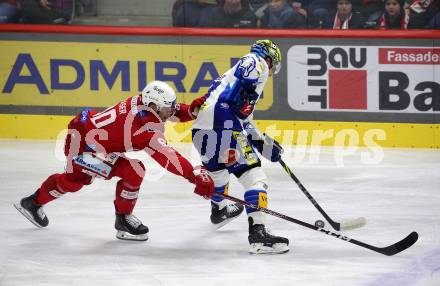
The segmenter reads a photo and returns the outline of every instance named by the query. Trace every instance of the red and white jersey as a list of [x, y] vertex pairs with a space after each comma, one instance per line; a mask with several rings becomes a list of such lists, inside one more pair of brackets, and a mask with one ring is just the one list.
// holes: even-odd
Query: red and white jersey
[[[84, 111], [73, 119], [69, 125], [69, 135], [66, 141], [66, 156], [73, 157], [81, 153], [87, 152], [108, 154], [111, 153], [121, 153], [129, 151], [133, 151], [144, 150], [163, 167], [174, 174], [182, 176], [193, 182], [194, 177], [192, 165], [179, 153], [175, 149], [168, 145], [164, 135], [164, 124], [155, 112], [143, 105], [141, 100], [141, 96], [134, 96], [112, 106], [101, 112], [90, 110]], [[189, 105], [183, 104], [178, 104], [174, 116], [182, 122], [188, 121], [193, 119], [189, 110]], [[71, 144], [75, 141], [77, 145]]]

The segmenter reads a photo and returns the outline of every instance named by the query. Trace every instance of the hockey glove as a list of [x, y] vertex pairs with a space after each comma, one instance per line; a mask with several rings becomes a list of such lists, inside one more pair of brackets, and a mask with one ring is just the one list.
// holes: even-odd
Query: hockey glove
[[263, 157], [271, 161], [272, 162], [277, 162], [281, 160], [281, 156], [284, 151], [284, 150], [280, 144], [274, 139], [263, 133], [263, 137], [258, 139], [251, 138], [251, 140], [253, 145]]
[[235, 104], [235, 111], [237, 116], [241, 119], [245, 119], [249, 117], [253, 112], [257, 101], [259, 97], [259, 95], [255, 92], [248, 93], [244, 90], [245, 89], [241, 90], [238, 96], [237, 102]]
[[195, 177], [194, 182], [195, 186], [194, 193], [195, 193], [207, 199], [211, 198], [211, 197], [214, 193], [215, 189], [214, 187], [214, 183], [208, 172], [205, 167], [200, 166], [198, 166], [194, 168], [193, 173]]
[[201, 107], [205, 102], [207, 98], [207, 97], [206, 93], [204, 96], [194, 99], [191, 103], [189, 108], [190, 114], [193, 119], [197, 118], [198, 113]]

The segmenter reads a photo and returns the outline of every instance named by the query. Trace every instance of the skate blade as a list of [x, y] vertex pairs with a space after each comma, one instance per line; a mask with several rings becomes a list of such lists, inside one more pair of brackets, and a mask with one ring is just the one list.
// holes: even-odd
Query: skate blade
[[37, 227], [39, 228], [43, 228], [43, 226], [39, 224], [35, 221], [30, 213], [25, 209], [21, 206], [20, 202], [13, 204], [16, 209], [26, 218]]
[[264, 244], [262, 243], [252, 243], [250, 246], [249, 253], [252, 254], [281, 254], [286, 253], [290, 250], [288, 245], [284, 243], [276, 243], [271, 247], [262, 245]]
[[231, 218], [229, 218], [225, 220], [220, 223], [216, 224], [212, 224], [212, 226], [213, 230], [217, 230], [221, 228], [235, 219], [238, 218], [239, 215], [236, 216]]
[[147, 241], [148, 239], [148, 235], [147, 233], [138, 235], [133, 235], [127, 232], [118, 230], [116, 234], [116, 238], [123, 240], [140, 241]]
[[240, 216], [243, 212], [243, 210], [235, 216], [233, 217], [228, 218], [223, 221], [219, 223], [215, 224], [211, 222], [212, 224], [212, 228], [213, 230], [217, 230], [221, 228], [232, 221], [233, 220], [234, 220]]

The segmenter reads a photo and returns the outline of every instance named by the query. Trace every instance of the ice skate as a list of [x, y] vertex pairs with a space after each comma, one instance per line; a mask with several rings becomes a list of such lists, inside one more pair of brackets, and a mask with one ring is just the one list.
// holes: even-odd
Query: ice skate
[[16, 203], [14, 203], [14, 207], [25, 217], [36, 226], [40, 228], [42, 227], [46, 227], [48, 225], [49, 221], [43, 210], [42, 206], [38, 204], [34, 201], [35, 195], [35, 194], [31, 195], [31, 196], [23, 198], [20, 202]]
[[133, 215], [116, 214], [115, 227], [117, 231], [116, 236], [118, 239], [125, 240], [144, 241], [148, 240], [148, 234], [149, 230], [147, 226], [143, 225], [139, 219]]
[[212, 202], [211, 203], [211, 214], [210, 219], [215, 228], [218, 229], [222, 227], [231, 221], [236, 218], [242, 213], [244, 209], [242, 205], [237, 203], [226, 205], [222, 208], [218, 205]]
[[253, 224], [252, 216], [248, 218], [249, 224], [249, 234], [248, 238], [250, 245], [249, 253], [254, 254], [278, 254], [285, 253], [289, 251], [289, 240], [286, 238], [272, 235], [268, 232], [263, 224]]

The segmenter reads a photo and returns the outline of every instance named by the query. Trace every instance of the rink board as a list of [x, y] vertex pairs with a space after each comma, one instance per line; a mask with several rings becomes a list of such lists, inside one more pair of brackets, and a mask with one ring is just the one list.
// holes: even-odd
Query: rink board
[[[280, 46], [283, 62], [280, 73], [269, 80], [254, 113], [261, 130], [275, 137], [284, 145], [365, 146], [440, 148], [440, 31], [342, 31], [201, 29], [94, 27], [62, 27], [14, 25], [1, 25], [0, 33], [0, 138], [33, 139], [55, 139], [73, 116], [88, 108], [101, 110], [139, 92], [150, 80], [163, 80], [176, 89], [179, 102], [189, 103], [195, 98], [206, 93], [213, 79], [232, 66], [249, 50], [249, 45], [257, 39], [270, 38]], [[167, 129], [169, 142], [190, 141], [190, 124], [180, 124]]]
[[[284, 145], [340, 146], [387, 147], [422, 148], [440, 148], [440, 124], [386, 123], [351, 122], [330, 122], [296, 121], [256, 120], [259, 129], [271, 135]], [[0, 138], [25, 139], [58, 139], [63, 138], [65, 129], [72, 116], [23, 115], [0, 114]], [[166, 136], [169, 142], [190, 142], [190, 123], [171, 123], [167, 123]]]

